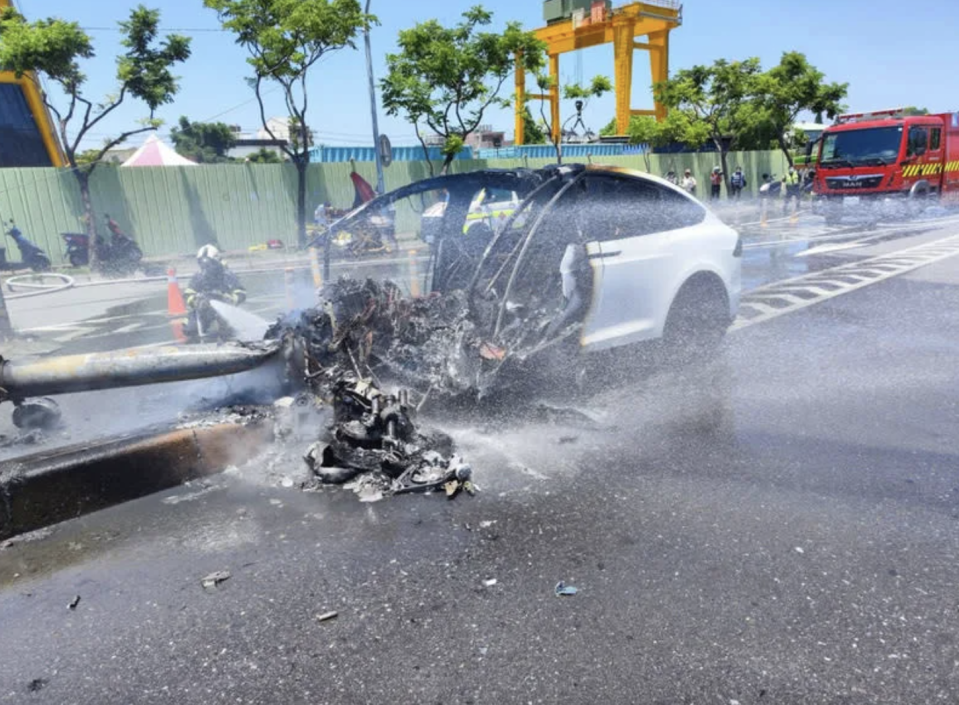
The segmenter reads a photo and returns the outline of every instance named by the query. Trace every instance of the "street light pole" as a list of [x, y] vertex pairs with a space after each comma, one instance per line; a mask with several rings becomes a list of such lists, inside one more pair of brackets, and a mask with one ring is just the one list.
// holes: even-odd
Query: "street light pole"
[[[375, 156], [377, 175], [377, 193], [382, 195], [385, 191], [383, 164], [380, 152], [380, 136], [378, 127], [377, 106], [373, 68], [369, 25], [367, 24], [365, 31], [365, 46], [369, 88]], [[371, 0], [366, 0], [365, 14], [369, 16], [370, 4]]]

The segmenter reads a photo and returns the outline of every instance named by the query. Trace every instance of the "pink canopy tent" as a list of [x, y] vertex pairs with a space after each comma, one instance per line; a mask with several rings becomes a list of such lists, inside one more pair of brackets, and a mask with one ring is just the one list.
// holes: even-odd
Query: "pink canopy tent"
[[182, 156], [152, 133], [142, 146], [133, 153], [121, 166], [126, 167], [165, 166], [196, 166], [196, 163]]

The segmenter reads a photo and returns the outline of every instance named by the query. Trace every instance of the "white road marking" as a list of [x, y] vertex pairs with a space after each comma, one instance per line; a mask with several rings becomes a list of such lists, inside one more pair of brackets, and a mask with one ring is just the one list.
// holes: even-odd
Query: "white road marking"
[[[745, 293], [741, 302], [741, 311], [747, 312], [751, 310], [756, 315], [750, 316], [741, 314], [730, 328], [730, 333], [816, 304], [954, 256], [959, 255], [959, 235], [953, 235], [888, 254], [861, 261], [846, 264], [762, 286]], [[763, 302], [771, 299], [786, 302], [783, 307], [775, 307]], [[807, 298], [801, 297], [792, 292], [803, 291], [812, 295]]]

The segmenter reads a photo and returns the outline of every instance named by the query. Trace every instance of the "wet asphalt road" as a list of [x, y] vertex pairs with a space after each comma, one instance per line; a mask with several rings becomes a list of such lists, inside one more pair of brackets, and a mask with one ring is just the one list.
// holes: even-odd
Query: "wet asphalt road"
[[[959, 327], [959, 272], [954, 258], [734, 333], [709, 369], [655, 371], [641, 377], [620, 368], [583, 408], [600, 419], [478, 425], [444, 419], [473, 465], [482, 493], [471, 498], [408, 497], [364, 505], [346, 492], [303, 493], [293, 487], [303, 472], [297, 462], [271, 454], [247, 468], [86, 517], [0, 551], [0, 703], [741, 703], [955, 703], [959, 658], [959, 450], [955, 332]], [[216, 590], [203, 590], [199, 580], [220, 569], [232, 576]], [[576, 596], [557, 598], [552, 591], [560, 579], [580, 589]], [[337, 618], [318, 623], [316, 615], [333, 610]]]

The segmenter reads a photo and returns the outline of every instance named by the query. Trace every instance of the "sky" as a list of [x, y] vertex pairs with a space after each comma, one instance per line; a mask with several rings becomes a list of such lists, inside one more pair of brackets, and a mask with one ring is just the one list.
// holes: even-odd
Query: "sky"
[[[959, 2], [938, 3], [921, 24], [922, 32], [902, 35], [903, 5], [897, 0], [804, 0], [798, 3], [769, 0], [689, 0], [683, 4], [683, 25], [671, 33], [670, 71], [723, 58], [733, 60], [758, 57], [765, 68], [776, 64], [783, 51], [799, 50], [832, 81], [849, 82], [848, 107], [854, 112], [915, 104], [939, 113], [958, 109], [959, 75], [946, 57], [959, 21]], [[143, 0], [145, 5], [161, 9], [161, 27], [192, 36], [192, 57], [178, 68], [180, 90], [172, 104], [161, 108], [156, 116], [166, 121], [159, 134], [165, 137], [182, 114], [194, 121], [222, 121], [252, 133], [260, 127], [259, 108], [244, 79], [250, 75], [246, 51], [235, 44], [232, 34], [221, 31], [214, 12], [203, 7], [202, 0]], [[309, 79], [310, 105], [308, 120], [318, 143], [330, 145], [359, 145], [371, 143], [371, 120], [365, 59], [361, 40], [356, 51], [345, 49], [330, 55], [313, 69]], [[76, 21], [92, 35], [98, 56], [85, 62], [89, 97], [102, 97], [115, 91], [115, 57], [121, 50], [117, 25], [137, 3], [130, 0], [14, 0], [28, 19], [55, 17]], [[398, 32], [430, 18], [452, 25], [475, 0], [371, 0], [371, 11], [380, 20], [371, 35], [376, 78], [384, 77], [386, 54], [395, 51]], [[613, 46], [607, 45], [560, 57], [561, 84], [601, 74], [613, 78]], [[514, 20], [531, 30], [542, 26], [542, 0], [482, 0], [482, 5], [493, 12], [495, 27]], [[144, 106], [131, 100], [98, 125], [85, 147], [92, 147], [131, 126], [147, 114]], [[634, 67], [633, 108], [652, 108], [648, 62], [644, 52], [637, 52]], [[380, 108], [380, 129], [397, 145], [416, 143], [413, 129], [403, 118], [386, 116]], [[591, 101], [584, 114], [587, 126], [597, 132], [615, 114], [612, 94]], [[512, 135], [512, 111], [492, 110], [486, 122]], [[276, 93], [268, 98], [267, 117], [284, 113]], [[563, 104], [564, 121], [572, 108]], [[133, 138], [133, 146], [142, 143], [143, 135]]]

